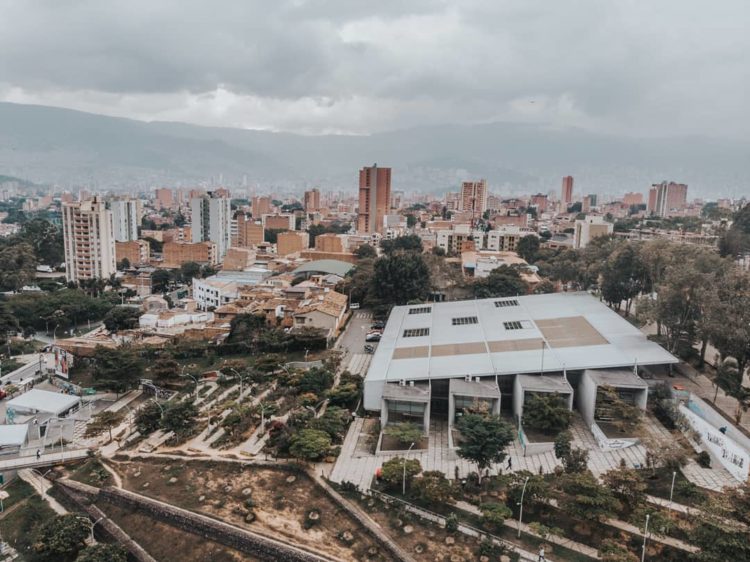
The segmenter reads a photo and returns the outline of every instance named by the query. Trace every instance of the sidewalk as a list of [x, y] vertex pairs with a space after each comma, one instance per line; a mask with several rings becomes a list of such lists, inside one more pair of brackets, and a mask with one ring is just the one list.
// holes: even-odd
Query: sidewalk
[[64, 515], [69, 512], [54, 498], [48, 494], [49, 489], [52, 488], [52, 483], [35, 472], [31, 471], [34, 469], [23, 469], [18, 472], [18, 476], [23, 480], [32, 486], [57, 514]]

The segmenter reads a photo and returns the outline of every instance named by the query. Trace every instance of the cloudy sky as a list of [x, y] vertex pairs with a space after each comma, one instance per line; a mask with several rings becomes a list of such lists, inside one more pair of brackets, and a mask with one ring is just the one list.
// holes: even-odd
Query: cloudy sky
[[632, 135], [700, 134], [750, 140], [750, 4], [745, 0], [455, 0], [451, 2], [423, 0], [217, 0], [200, 2], [188, 0], [0, 0], [0, 100], [50, 105], [147, 120], [175, 120], [207, 125], [270, 129], [315, 134], [330, 132], [365, 133], [429, 124], [522, 121]]

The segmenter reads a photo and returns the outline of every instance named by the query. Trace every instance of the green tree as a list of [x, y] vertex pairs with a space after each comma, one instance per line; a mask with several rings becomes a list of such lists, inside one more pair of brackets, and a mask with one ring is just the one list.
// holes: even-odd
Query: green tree
[[302, 393], [312, 392], [319, 396], [332, 386], [334, 381], [334, 375], [328, 370], [321, 367], [313, 367], [304, 372], [297, 385], [297, 390]]
[[95, 435], [101, 432], [101, 430], [107, 430], [109, 433], [109, 441], [113, 441], [112, 429], [122, 422], [124, 416], [122, 412], [117, 412], [109, 410], [104, 410], [96, 415], [87, 427], [86, 435]]
[[410, 213], [406, 215], [407, 227], [407, 228], [411, 228], [410, 229], [415, 227], [417, 223], [417, 218], [414, 214]]
[[415, 300], [424, 300], [428, 295], [430, 288], [430, 277], [429, 270], [422, 256], [418, 254], [395, 253], [375, 260], [373, 274], [371, 280], [370, 294], [381, 304], [390, 305], [394, 304], [403, 305]]
[[174, 432], [177, 436], [182, 437], [190, 435], [195, 428], [195, 421], [198, 415], [198, 409], [192, 402], [184, 401], [167, 403], [161, 422], [161, 426], [164, 430]]
[[100, 543], [88, 547], [83, 550], [76, 559], [76, 562], [127, 562], [127, 551], [123, 549], [120, 545]]
[[355, 256], [359, 259], [364, 259], [373, 258], [377, 257], [377, 251], [372, 245], [368, 244], [361, 244], [354, 252]]
[[620, 311], [622, 301], [626, 302], [625, 313], [629, 314], [633, 299], [643, 291], [646, 278], [646, 269], [635, 246], [629, 244], [619, 245], [606, 261], [602, 281], [602, 296], [607, 303]]
[[331, 438], [326, 432], [313, 429], [303, 429], [291, 437], [289, 451], [292, 456], [301, 460], [310, 461], [318, 460], [328, 452], [331, 446]]
[[561, 503], [563, 509], [578, 518], [590, 520], [601, 520], [612, 517], [621, 509], [621, 504], [607, 487], [601, 485], [591, 473], [587, 471], [571, 474], [567, 474], [560, 480], [561, 488], [565, 495]]
[[479, 298], [492, 298], [516, 296], [525, 294], [529, 291], [526, 283], [522, 278], [517, 268], [504, 265], [493, 269], [486, 278], [476, 279], [470, 286], [474, 297]]
[[137, 429], [141, 435], [145, 435], [157, 430], [161, 426], [162, 411], [162, 407], [152, 401], [149, 401], [137, 411], [135, 418], [135, 424]]
[[639, 562], [639, 558], [634, 554], [630, 552], [627, 548], [611, 539], [605, 539], [601, 544], [599, 551], [601, 562]]
[[461, 417], [456, 426], [461, 435], [457, 451], [458, 456], [475, 463], [477, 466], [480, 483], [482, 472], [494, 463], [502, 462], [506, 456], [505, 449], [515, 438], [514, 427], [499, 416], [488, 416], [477, 414], [468, 414]]
[[381, 248], [386, 255], [391, 255], [397, 252], [416, 253], [422, 253], [423, 249], [422, 241], [420, 237], [414, 234], [401, 236], [391, 239], [383, 239], [380, 243]]
[[505, 520], [511, 517], [512, 513], [511, 509], [504, 504], [500, 503], [486, 503], [479, 506], [482, 516], [481, 516], [483, 525], [490, 530], [497, 532], [502, 530]]
[[33, 548], [36, 560], [54, 562], [72, 562], [85, 545], [85, 539], [90, 535], [90, 524], [72, 514], [59, 515], [48, 521], [39, 529]]
[[422, 472], [421, 463], [416, 459], [405, 459], [401, 457], [395, 457], [383, 463], [381, 470], [381, 478], [389, 488], [401, 490], [403, 486], [404, 468], [406, 472], [407, 489], [415, 476]]
[[549, 434], [555, 434], [568, 429], [572, 421], [573, 413], [569, 410], [567, 398], [556, 393], [532, 393], [523, 405], [523, 426], [531, 428]]
[[535, 263], [537, 255], [540, 248], [540, 244], [539, 237], [535, 235], [527, 235], [518, 240], [516, 247], [516, 253], [528, 263]]
[[567, 454], [561, 458], [563, 465], [564, 472], [568, 474], [576, 474], [581, 473], [587, 470], [588, 466], [589, 453], [588, 450], [576, 448], [571, 448]]
[[133, 349], [127, 347], [113, 348], [97, 346], [94, 351], [94, 376], [98, 386], [118, 392], [123, 392], [137, 385], [143, 374], [143, 362]]
[[155, 294], [158, 293], [167, 293], [172, 282], [172, 276], [169, 270], [163, 269], [157, 269], [151, 273], [152, 292]]
[[36, 260], [40, 263], [55, 267], [64, 262], [63, 232], [61, 228], [42, 218], [35, 218], [23, 224], [18, 235], [18, 239], [31, 246]]
[[117, 306], [113, 308], [104, 316], [103, 323], [106, 329], [110, 332], [114, 332], [122, 330], [128, 330], [138, 328], [139, 324], [138, 320], [142, 313], [141, 308], [136, 308], [124, 306]]
[[335, 406], [329, 406], [321, 416], [311, 420], [309, 424], [309, 428], [326, 432], [330, 437], [332, 441], [340, 443], [347, 429], [351, 416], [349, 411]]
[[438, 471], [426, 471], [419, 477], [414, 480], [412, 484], [412, 493], [422, 501], [432, 504], [443, 504], [448, 502], [453, 498], [455, 491], [450, 482], [442, 472]]
[[603, 476], [603, 482], [612, 492], [615, 498], [619, 500], [625, 510], [629, 513], [631, 513], [640, 507], [645, 504], [647, 486], [639, 472], [629, 468], [622, 467], [606, 472]]
[[194, 278], [200, 277], [201, 271], [201, 265], [195, 262], [186, 262], [180, 265], [180, 276], [183, 281], [187, 283], [191, 283]]
[[[522, 492], [524, 499], [525, 505], [531, 505], [536, 507], [548, 504], [552, 494], [552, 490], [551, 486], [544, 476], [532, 473], [526, 470], [521, 470], [508, 475], [509, 479], [507, 493], [507, 497], [511, 504], [520, 504]], [[526, 486], [525, 493], [523, 490], [525, 482]]]
[[420, 426], [412, 422], [401, 422], [387, 425], [383, 431], [384, 434], [395, 438], [402, 446], [409, 445], [412, 443], [417, 443], [424, 437], [424, 432]]
[[22, 287], [33, 283], [36, 275], [36, 268], [37, 262], [33, 252], [33, 248], [29, 244], [23, 243], [19, 243], [0, 249], [0, 290], [5, 291], [19, 291]]
[[170, 356], [161, 356], [154, 362], [151, 368], [151, 374], [155, 380], [160, 381], [174, 380], [178, 378], [181, 373], [180, 364], [175, 359]]

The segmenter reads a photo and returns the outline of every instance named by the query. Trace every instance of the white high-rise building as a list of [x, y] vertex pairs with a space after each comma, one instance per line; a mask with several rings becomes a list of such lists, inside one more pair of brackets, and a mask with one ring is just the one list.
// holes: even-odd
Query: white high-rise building
[[218, 255], [222, 260], [231, 245], [231, 220], [232, 216], [230, 199], [226, 197], [215, 197], [211, 192], [207, 195], [190, 199], [191, 211], [192, 242], [212, 241], [216, 244]]
[[112, 211], [106, 209], [105, 203], [97, 196], [90, 200], [63, 204], [62, 208], [66, 273], [66, 280], [76, 282], [89, 279], [108, 279], [116, 270], [115, 243], [113, 228]]
[[138, 200], [126, 199], [124, 200], [113, 200], [110, 205], [112, 212], [114, 237], [116, 242], [124, 242], [138, 240], [138, 223], [139, 225]]

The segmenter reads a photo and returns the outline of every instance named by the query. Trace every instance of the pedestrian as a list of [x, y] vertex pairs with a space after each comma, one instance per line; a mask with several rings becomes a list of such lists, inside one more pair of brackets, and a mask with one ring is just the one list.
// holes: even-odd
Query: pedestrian
[[545, 550], [544, 546], [541, 546], [539, 550], [538, 558], [538, 562], [546, 562], [545, 554]]
[[543, 466], [541, 465], [539, 466], [539, 470], [538, 472], [540, 476], [543, 475]]
[[512, 470], [512, 459], [509, 455], [506, 469], [508, 471]]
[[455, 465], [454, 469], [455, 479], [457, 482], [459, 479], [459, 469], [458, 465]]
[[38, 449], [37, 448], [36, 455], [37, 460], [39, 460], [41, 455], [41, 451]]

